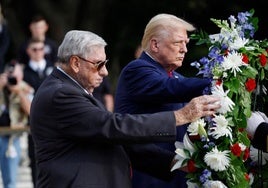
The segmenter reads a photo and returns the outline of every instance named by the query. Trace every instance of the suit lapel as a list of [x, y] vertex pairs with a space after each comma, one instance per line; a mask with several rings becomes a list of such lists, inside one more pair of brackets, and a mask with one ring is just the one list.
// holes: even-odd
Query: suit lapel
[[93, 103], [94, 104], [104, 110], [106, 110], [105, 106], [97, 99], [93, 96], [91, 95], [88, 96], [91, 98], [91, 99]]
[[51, 73], [55, 76], [63, 80], [65, 80], [63, 81], [72, 84], [70, 85], [75, 85], [76, 89], [77, 87], [85, 97], [89, 98], [90, 102], [91, 100], [93, 104], [104, 110], [106, 110], [105, 106], [98, 100], [91, 95], [86, 93], [81, 86], [80, 86], [72, 80], [66, 75], [62, 72], [56, 68], [54, 68], [53, 72]]

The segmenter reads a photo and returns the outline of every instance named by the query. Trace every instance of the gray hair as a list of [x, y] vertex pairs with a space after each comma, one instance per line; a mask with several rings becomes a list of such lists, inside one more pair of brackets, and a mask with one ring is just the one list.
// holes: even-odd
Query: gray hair
[[166, 37], [171, 33], [169, 32], [175, 30], [178, 28], [183, 28], [187, 30], [185, 31], [194, 31], [195, 29], [195, 27], [191, 24], [182, 19], [170, 14], [159, 14], [155, 16], [149, 21], [149, 22], [146, 27], [144, 33], [142, 40], [142, 48], [145, 50], [149, 48], [149, 43], [152, 37]]
[[58, 58], [60, 62], [64, 63], [68, 62], [69, 58], [73, 55], [77, 55], [82, 56], [86, 58], [88, 58], [84, 56], [91, 53], [92, 47], [99, 46], [103, 46], [104, 48], [107, 44], [104, 40], [104, 39], [94, 33], [87, 31], [72, 30], [68, 32], [67, 32], [61, 44], [58, 49]]

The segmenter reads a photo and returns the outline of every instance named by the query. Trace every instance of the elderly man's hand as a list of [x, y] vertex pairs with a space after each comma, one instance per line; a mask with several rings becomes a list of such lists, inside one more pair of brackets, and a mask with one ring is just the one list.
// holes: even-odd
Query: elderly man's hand
[[188, 104], [179, 110], [175, 111], [176, 123], [176, 125], [183, 125], [183, 124], [195, 121], [199, 118], [206, 116], [208, 116], [213, 115], [216, 111], [218, 109], [221, 107], [219, 98], [211, 95], [204, 95], [192, 99]]
[[259, 112], [252, 112], [251, 117], [247, 119], [247, 125], [246, 130], [249, 135], [253, 138], [256, 130], [259, 125], [264, 122], [265, 122], [265, 119], [263, 118], [263, 114], [266, 118], [267, 121], [267, 117], [263, 113]]

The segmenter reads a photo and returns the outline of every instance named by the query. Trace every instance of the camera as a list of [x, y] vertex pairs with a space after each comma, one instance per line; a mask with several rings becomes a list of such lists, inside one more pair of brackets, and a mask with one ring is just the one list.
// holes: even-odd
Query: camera
[[16, 85], [17, 84], [17, 80], [16, 77], [12, 76], [8, 76], [8, 84], [11, 85]]
[[8, 64], [7, 69], [8, 74], [7, 79], [8, 85], [15, 85], [17, 84], [17, 80], [16, 77], [15, 77], [12, 75], [14, 71], [16, 62], [14, 61], [13, 61]]

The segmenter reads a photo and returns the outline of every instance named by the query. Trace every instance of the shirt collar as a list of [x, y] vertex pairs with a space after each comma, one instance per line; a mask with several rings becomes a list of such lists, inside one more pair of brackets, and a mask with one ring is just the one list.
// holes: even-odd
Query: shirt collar
[[39, 71], [39, 70], [43, 71], [45, 69], [46, 65], [46, 60], [45, 59], [38, 61], [34, 61], [30, 60], [29, 62], [29, 66], [35, 71]]
[[67, 76], [68, 77], [73, 81], [81, 88], [88, 94], [91, 95], [93, 94], [90, 93], [85, 89], [74, 79], [62, 69], [61, 68], [57, 66], [57, 69]]

